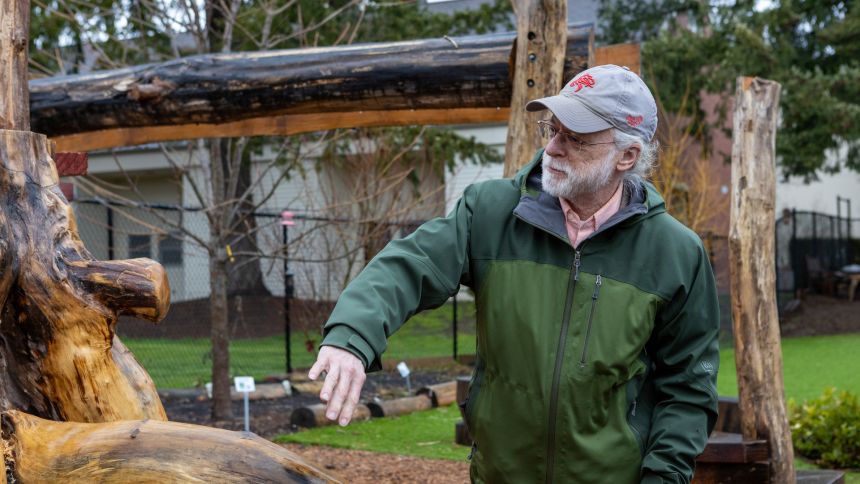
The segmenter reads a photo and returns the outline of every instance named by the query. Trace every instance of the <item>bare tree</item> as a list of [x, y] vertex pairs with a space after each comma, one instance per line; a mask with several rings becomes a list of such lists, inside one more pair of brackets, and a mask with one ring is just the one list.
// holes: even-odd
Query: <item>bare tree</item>
[[[382, 207], [396, 204], [399, 217], [415, 206], [384, 190], [400, 191], [426, 174], [393, 168], [415, 161], [415, 153], [452, 164], [456, 152], [465, 150], [464, 157], [483, 161], [492, 156], [472, 140], [453, 140], [449, 132], [409, 129], [382, 141], [370, 141], [385, 131], [340, 131], [284, 139], [264, 138], [208, 139], [189, 142], [183, 148], [161, 146], [162, 153], [204, 214], [209, 228], [208, 234], [195, 233], [181, 222], [154, 211], [150, 213], [162, 228], [150, 223], [157, 232], [164, 233], [166, 228], [203, 249], [208, 256], [210, 291], [209, 300], [212, 349], [213, 419], [231, 418], [229, 394], [229, 295], [264, 289], [260, 260], [276, 261], [286, 256], [286, 249], [275, 241], [259, 239], [269, 227], [260, 225], [253, 214], [261, 208], [270, 206], [279, 184], [302, 168], [309, 157], [330, 162], [345, 155], [355, 173], [373, 172], [375, 178], [365, 178], [366, 183], [350, 185], [350, 197], [316, 203], [315, 209], [328, 215], [291, 242], [293, 254], [304, 242], [325, 237], [330, 248], [318, 260], [343, 261], [349, 268], [373, 255], [385, 240], [392, 214]], [[306, 0], [267, 0], [260, 2], [242, 2], [238, 0], [210, 0], [202, 2], [137, 0], [129, 3], [115, 2], [108, 7], [70, 0], [35, 0], [42, 32], [53, 32], [53, 38], [72, 37], [76, 46], [69, 62], [60, 50], [54, 57], [34, 55], [31, 67], [42, 72], [70, 72], [83, 63], [95, 68], [113, 67], [196, 54], [351, 43], [367, 30], [371, 40], [388, 25], [383, 13], [394, 8], [398, 22], [420, 18], [401, 15], [412, 2], [391, 2], [378, 5], [358, 0], [331, 3]], [[417, 35], [430, 31], [428, 25], [449, 32], [455, 25], [436, 16], [434, 22], [411, 22]], [[122, 198], [103, 183], [92, 179], [82, 182], [85, 188], [104, 197]], [[468, 28], [493, 25], [498, 17], [484, 13], [486, 20], [460, 22]], [[127, 172], [125, 178], [134, 195], [127, 202], [136, 204], [144, 198]], [[348, 269], [340, 280], [327, 284], [330, 298], [354, 271]], [[359, 235], [352, 235], [340, 219], [358, 219]], [[60, 20], [65, 27], [52, 31], [51, 19]], [[361, 145], [350, 155], [342, 149], [348, 144]], [[431, 132], [445, 143], [435, 143], [426, 133]], [[362, 30], [372, 17], [376, 28]], [[273, 147], [273, 153], [262, 158], [258, 154]], [[50, 35], [42, 37], [43, 46], [50, 44]], [[375, 8], [375, 15], [365, 15], [369, 8]]]

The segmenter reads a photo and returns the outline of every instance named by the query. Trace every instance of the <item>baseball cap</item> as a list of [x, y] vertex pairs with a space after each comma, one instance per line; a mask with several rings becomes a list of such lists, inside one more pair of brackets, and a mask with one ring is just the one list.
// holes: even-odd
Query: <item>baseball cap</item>
[[655, 101], [650, 91], [642, 79], [626, 67], [608, 64], [588, 69], [580, 73], [563, 86], [558, 95], [533, 100], [526, 104], [527, 111], [538, 111], [549, 109], [566, 128], [576, 133], [591, 133], [614, 127], [625, 133], [639, 136], [649, 141], [654, 137], [657, 125], [657, 110]]

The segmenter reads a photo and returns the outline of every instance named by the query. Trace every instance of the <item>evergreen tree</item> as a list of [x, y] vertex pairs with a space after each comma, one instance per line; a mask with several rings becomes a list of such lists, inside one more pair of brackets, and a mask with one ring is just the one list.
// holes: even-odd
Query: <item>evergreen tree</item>
[[[833, 173], [845, 168], [860, 172], [860, 15], [860, 1], [819, 0], [815, 1], [775, 0], [768, 6], [756, 10], [756, 1], [657, 0], [646, 2], [627, 2], [619, 0], [601, 0], [602, 41], [607, 43], [641, 41], [643, 70], [647, 82], [658, 91], [667, 109], [674, 112], [681, 111], [685, 93], [696, 95], [701, 91], [719, 93], [725, 101], [734, 94], [734, 81], [737, 76], [758, 76], [782, 83], [781, 122], [777, 135], [777, 153], [783, 175], [814, 179], [817, 173]], [[690, 103], [681, 112], [704, 126], [704, 117], [697, 103]]]

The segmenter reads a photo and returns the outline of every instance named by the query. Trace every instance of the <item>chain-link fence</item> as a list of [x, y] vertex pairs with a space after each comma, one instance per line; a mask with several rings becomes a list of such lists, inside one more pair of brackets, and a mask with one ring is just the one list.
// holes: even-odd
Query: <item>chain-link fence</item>
[[[156, 325], [128, 317], [120, 317], [116, 331], [161, 388], [191, 387], [211, 380], [210, 307], [210, 251], [224, 249], [231, 257], [228, 291], [228, 314], [231, 374], [263, 378], [310, 366], [320, 339], [321, 328], [342, 288], [364, 265], [367, 247], [356, 236], [361, 229], [355, 221], [299, 214], [292, 216], [294, 225], [284, 225], [282, 213], [254, 213], [243, 232], [254, 237], [238, 237], [224, 247], [211, 247], [208, 216], [200, 209], [159, 205], [134, 205], [99, 199], [73, 201], [80, 236], [91, 253], [98, 259], [120, 259], [146, 257], [158, 260], [165, 268], [170, 283], [171, 305], [165, 320]], [[385, 357], [392, 360], [421, 357], [451, 357], [454, 352], [474, 353], [474, 306], [465, 293], [455, 310], [452, 303], [427, 314], [418, 315], [393, 338]], [[412, 232], [421, 221], [388, 224], [378, 231], [374, 246]]]

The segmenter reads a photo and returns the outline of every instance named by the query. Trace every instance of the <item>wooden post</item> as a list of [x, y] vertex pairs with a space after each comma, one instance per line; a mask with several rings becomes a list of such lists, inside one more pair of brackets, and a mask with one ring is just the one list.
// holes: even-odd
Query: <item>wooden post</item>
[[0, 6], [0, 129], [29, 131], [30, 127], [29, 115], [28, 60], [28, 36], [30, 7], [28, 0], [3, 0]]
[[775, 209], [775, 143], [780, 87], [775, 81], [744, 77], [737, 80], [733, 129], [731, 226], [729, 237], [733, 323], [742, 433], [745, 440], [766, 439], [771, 450], [771, 482], [794, 483], [793, 450], [785, 403], [778, 317], [775, 294], [774, 239]]
[[504, 177], [512, 177], [519, 168], [528, 162], [541, 143], [535, 124], [545, 113], [526, 113], [525, 104], [532, 99], [558, 94], [563, 82], [563, 71], [567, 30], [567, 0], [520, 0], [513, 3], [517, 19], [517, 37], [513, 50], [513, 90], [511, 98], [511, 115], [508, 125], [504, 171]]

